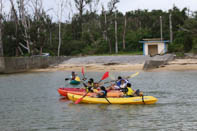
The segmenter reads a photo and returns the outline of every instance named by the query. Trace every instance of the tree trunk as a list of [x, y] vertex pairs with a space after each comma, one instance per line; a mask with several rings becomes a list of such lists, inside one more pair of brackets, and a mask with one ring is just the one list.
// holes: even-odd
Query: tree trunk
[[125, 19], [124, 26], [123, 39], [123, 49], [127, 48], [126, 47], [125, 40], [126, 31], [127, 23], [127, 18], [125, 13]]
[[174, 42], [173, 41], [173, 35], [172, 26], [172, 22], [171, 15], [172, 17], [171, 12], [169, 16], [169, 20], [170, 32], [170, 43]]
[[162, 20], [162, 16], [160, 16], [160, 29], [161, 41], [163, 40], [163, 33]]
[[14, 6], [13, 0], [10, 0], [12, 12], [13, 12], [15, 24], [15, 38], [16, 36], [15, 40], [16, 38], [15, 52], [16, 50], [15, 55], [18, 56], [19, 55], [19, 51], [18, 50], [19, 46], [18, 39], [18, 27], [19, 23], [17, 13]]
[[50, 45], [52, 45], [52, 33], [50, 29]]
[[43, 47], [41, 45], [40, 47], [40, 55], [42, 55], [43, 51]]
[[25, 9], [24, 0], [20, 0], [19, 3], [19, 13], [22, 24], [22, 25], [24, 28], [24, 35], [26, 44], [26, 48], [24, 48], [28, 51], [29, 55], [31, 52], [30, 47], [30, 43], [32, 42], [30, 42], [28, 33], [29, 27], [25, 14]]
[[111, 41], [112, 40], [108, 39], [109, 51], [110, 55], [112, 52], [112, 46]]
[[[80, 40], [82, 35], [83, 29], [82, 25], [83, 21], [83, 4], [82, 2], [80, 5], [79, 13], [80, 11], [79, 15], [80, 13], [79, 24], [79, 38]], [[81, 1], [83, 2], [83, 0]]]
[[105, 25], [104, 34], [104, 38], [106, 41], [107, 42], [108, 41], [107, 32], [107, 19], [106, 12], [104, 12], [105, 20]]
[[61, 22], [59, 20], [59, 38], [58, 51], [58, 56], [60, 56], [61, 43]]
[[[0, 19], [0, 57], [3, 57], [3, 42], [2, 42], [2, 23]], [[1, 16], [0, 16], [1, 17]], [[1, 18], [0, 18], [1, 19]]]
[[117, 31], [117, 15], [115, 11], [115, 53], [118, 53], [118, 44]]
[[3, 57], [3, 48], [2, 35], [2, 26], [3, 28], [2, 24], [3, 10], [3, 5], [2, 0], [0, 2], [0, 57]]

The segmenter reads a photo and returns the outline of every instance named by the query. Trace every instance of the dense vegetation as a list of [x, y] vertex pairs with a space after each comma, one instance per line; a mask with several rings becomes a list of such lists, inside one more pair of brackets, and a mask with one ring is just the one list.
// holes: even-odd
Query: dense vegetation
[[[117, 53], [115, 47], [116, 39], [118, 46], [118, 52], [137, 52], [142, 51], [142, 45], [138, 42], [144, 38], [160, 38], [160, 16], [162, 16], [163, 38], [166, 40], [170, 40], [169, 14], [171, 14], [172, 21], [173, 41], [169, 45], [169, 52], [196, 52], [197, 48], [197, 13], [195, 12], [188, 14], [188, 9], [186, 8], [181, 10], [176, 7], [174, 7], [168, 11], [156, 10], [149, 11], [147, 10], [138, 10], [126, 12], [125, 15], [114, 8], [116, 3], [110, 7], [110, 2], [107, 10], [103, 9], [101, 13], [87, 9], [87, 8], [72, 16], [72, 20], [64, 22], [54, 22], [51, 16], [47, 15], [46, 11], [43, 10], [35, 12], [35, 14], [31, 15], [27, 13], [24, 14], [20, 9], [20, 3], [18, 3], [18, 7], [12, 8], [12, 13], [8, 15], [3, 15], [2, 20], [2, 39], [4, 54], [4, 56], [22, 56], [37, 55], [43, 52], [48, 52], [52, 55], [58, 55], [58, 47], [60, 50], [60, 55], [82, 55], [87, 54], [91, 55], [96, 54], [106, 54]], [[117, 39], [115, 30], [116, 32], [115, 24], [117, 21]], [[85, 4], [89, 4], [92, 2], [87, 0]], [[60, 38], [62, 42], [59, 42]]]

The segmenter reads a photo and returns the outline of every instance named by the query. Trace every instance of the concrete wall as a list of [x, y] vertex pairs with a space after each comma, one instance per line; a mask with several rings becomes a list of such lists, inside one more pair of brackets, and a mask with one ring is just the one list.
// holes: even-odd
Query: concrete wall
[[148, 49], [148, 45], [157, 45], [158, 47], [158, 54], [162, 54], [166, 52], [165, 49], [165, 44], [163, 43], [145, 43], [144, 49], [145, 47], [144, 51], [145, 51], [144, 55], [149, 55]]
[[34, 57], [4, 57], [4, 64], [0, 58], [0, 68], [0, 73], [14, 73], [27, 71], [31, 69], [41, 68], [45, 68], [49, 67], [49, 66], [54, 64], [58, 64], [62, 62], [71, 58], [72, 57], [51, 57], [53, 56], [47, 57], [38, 56]]
[[147, 70], [145, 71], [153, 69], [158, 68], [162, 65], [165, 65], [167, 61], [157, 60], [147, 60], [144, 65], [143, 68], [143, 70]]
[[4, 57], [0, 57], [0, 72], [3, 72], [5, 69]]

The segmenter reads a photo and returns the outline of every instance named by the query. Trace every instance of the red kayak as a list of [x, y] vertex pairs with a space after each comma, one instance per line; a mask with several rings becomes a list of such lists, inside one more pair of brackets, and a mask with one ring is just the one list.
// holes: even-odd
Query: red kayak
[[[89, 96], [90, 96], [96, 93], [89, 93], [87, 94], [86, 93], [85, 89], [81, 88], [59, 88], [58, 91], [60, 95], [67, 97], [67, 93], [69, 93], [78, 95], [82, 95], [82, 96], [86, 94], [88, 97]], [[109, 90], [107, 96], [110, 97], [118, 97], [122, 95], [123, 95], [123, 93], [119, 91], [115, 90]]]
[[81, 88], [59, 88], [58, 90], [59, 94], [63, 96], [67, 96], [68, 91], [71, 92], [69, 91], [81, 92], [85, 92], [85, 89]]

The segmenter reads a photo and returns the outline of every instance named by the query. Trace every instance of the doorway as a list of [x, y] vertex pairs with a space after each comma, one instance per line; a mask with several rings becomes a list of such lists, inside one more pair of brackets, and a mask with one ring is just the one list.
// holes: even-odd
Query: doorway
[[148, 54], [151, 56], [158, 54], [158, 45], [148, 45]]

